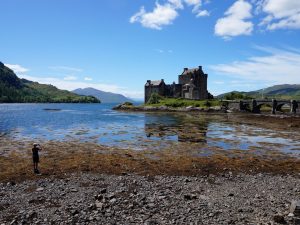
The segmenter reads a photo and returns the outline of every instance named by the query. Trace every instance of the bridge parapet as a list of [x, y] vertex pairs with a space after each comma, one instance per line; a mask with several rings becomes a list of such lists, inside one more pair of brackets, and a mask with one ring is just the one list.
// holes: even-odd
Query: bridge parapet
[[262, 99], [254, 99], [252, 100], [239, 100], [241, 101], [233, 100], [222, 100], [223, 104], [227, 106], [230, 109], [242, 111], [247, 111], [255, 113], [260, 113], [261, 111], [261, 107], [264, 105], [268, 105], [272, 108], [271, 112], [272, 114], [276, 114], [277, 110], [282, 112], [282, 107], [287, 104], [290, 108], [290, 112], [296, 114], [300, 104], [300, 101], [292, 100], [278, 100], [274, 99], [270, 100]]

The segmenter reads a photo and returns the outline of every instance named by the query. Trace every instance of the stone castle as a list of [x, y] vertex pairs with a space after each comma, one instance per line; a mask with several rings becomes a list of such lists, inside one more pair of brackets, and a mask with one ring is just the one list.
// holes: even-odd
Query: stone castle
[[207, 90], [207, 81], [208, 75], [204, 73], [201, 65], [197, 68], [190, 69], [185, 67], [182, 74], [178, 76], [178, 85], [174, 82], [171, 84], [165, 84], [163, 79], [156, 81], [147, 80], [147, 82], [145, 85], [145, 103], [147, 103], [152, 93], [156, 93], [162, 96], [166, 97], [181, 98], [197, 100], [202, 100], [207, 99], [212, 97]]

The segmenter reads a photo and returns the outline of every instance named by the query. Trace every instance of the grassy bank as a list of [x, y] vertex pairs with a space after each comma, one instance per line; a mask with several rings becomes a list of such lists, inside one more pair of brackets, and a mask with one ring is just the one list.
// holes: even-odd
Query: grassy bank
[[146, 106], [157, 106], [155, 107], [164, 106], [176, 108], [179, 107], [190, 107], [188, 106], [195, 107], [207, 108], [210, 107], [221, 106], [221, 102], [220, 101], [216, 99], [210, 100], [192, 100], [180, 98], [166, 98], [156, 95], [152, 95], [148, 102], [147, 102]]

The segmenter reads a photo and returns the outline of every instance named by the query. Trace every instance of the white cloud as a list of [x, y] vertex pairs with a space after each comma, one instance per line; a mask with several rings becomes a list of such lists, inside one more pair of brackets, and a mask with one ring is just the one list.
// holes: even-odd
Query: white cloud
[[213, 83], [218, 85], [222, 85], [226, 82], [220, 81], [215, 81]]
[[17, 74], [25, 73], [29, 71], [30, 70], [20, 65], [16, 64], [5, 64], [5, 66], [9, 68], [15, 72]]
[[156, 52], [161, 53], [161, 54], [165, 52], [164, 50], [160, 49], [155, 49]]
[[[202, 1], [200, 0], [183, 0], [185, 1], [187, 5], [192, 6], [193, 6], [193, 8], [192, 12], [197, 15], [196, 16], [197, 18], [200, 17], [209, 16], [210, 14], [207, 10], [203, 10], [201, 9], [202, 3]], [[208, 4], [208, 2], [205, 3]]]
[[227, 64], [222, 64], [211, 66], [211, 68], [217, 73], [240, 79], [246, 80], [250, 82], [256, 81], [261, 82], [277, 84], [296, 84], [300, 83], [300, 78], [299, 74], [300, 68], [300, 54], [299, 50], [283, 49], [285, 50], [270, 48], [258, 47], [258, 49], [266, 54], [265, 56], [261, 56], [251, 57], [246, 60], [242, 61], [237, 61]]
[[172, 4], [172, 6], [173, 4], [175, 8], [178, 9], [183, 9], [184, 7], [182, 3], [182, 0], [168, 0], [168, 2]]
[[132, 91], [127, 88], [112, 84], [103, 84], [87, 82], [75, 81], [73, 81], [61, 79], [50, 77], [42, 77], [34, 76], [22, 75], [19, 77], [44, 84], [50, 84], [55, 86], [60, 89], [72, 91], [78, 88], [84, 88], [91, 87], [100, 90], [115, 93], [119, 93], [131, 98], [143, 98], [143, 91]]
[[209, 12], [206, 10], [201, 10], [201, 6], [202, 4], [201, 0], [167, 0], [162, 4], [155, 2], [155, 7], [152, 12], [147, 12], [144, 6], [141, 7], [139, 12], [133, 15], [130, 19], [130, 23], [141, 23], [143, 27], [154, 29], [161, 30], [164, 26], [171, 25], [173, 22], [179, 15], [178, 11], [184, 9], [184, 4], [189, 6], [193, 6], [192, 12], [196, 14], [196, 17], [208, 16]]
[[68, 81], [72, 81], [77, 80], [77, 77], [73, 76], [67, 76], [63, 78], [64, 80]]
[[87, 81], [91, 81], [94, 80], [90, 77], [85, 77], [84, 80]]
[[270, 30], [281, 29], [300, 29], [300, 1], [298, 0], [266, 0], [258, 2], [258, 5], [259, 9], [266, 13], [267, 13], [267, 15], [260, 24], [261, 25], [266, 25], [266, 28]]
[[79, 68], [70, 67], [66, 66], [52, 66], [48, 68], [55, 71], [61, 71], [76, 72], [82, 72], [83, 70]]
[[215, 27], [215, 34], [219, 36], [221, 36], [226, 39], [236, 36], [243, 35], [249, 35], [252, 33], [253, 29], [253, 23], [250, 21], [246, 21], [246, 19], [248, 19], [252, 17], [251, 11], [253, 6], [249, 3], [243, 0], [238, 0], [224, 13], [225, 17], [218, 19], [216, 24]]
[[155, 51], [161, 54], [165, 53], [169, 53], [169, 54], [173, 53], [173, 50], [168, 49], [170, 50], [156, 49], [155, 50]]
[[189, 5], [197, 5], [201, 4], [201, 0], [183, 0]]
[[196, 17], [210, 16], [210, 13], [206, 10], [201, 10], [197, 13]]
[[133, 23], [137, 22], [141, 23], [143, 27], [150, 28], [160, 30], [161, 30], [163, 26], [169, 25], [172, 24], [178, 15], [177, 11], [176, 10], [176, 5], [175, 5], [168, 3], [164, 4], [166, 5], [161, 5], [158, 3], [156, 3], [156, 6], [152, 12], [146, 12], [144, 7], [141, 8], [140, 11], [130, 18], [130, 22]]

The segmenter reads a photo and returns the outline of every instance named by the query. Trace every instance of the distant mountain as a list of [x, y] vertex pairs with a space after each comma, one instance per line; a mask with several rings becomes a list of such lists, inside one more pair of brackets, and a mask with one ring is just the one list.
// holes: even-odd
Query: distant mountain
[[132, 102], [132, 99], [130, 99], [124, 96], [124, 95], [108, 92], [106, 92], [92, 88], [86, 88], [82, 89], [80, 88], [73, 91], [71, 92], [82, 95], [86, 95], [93, 96], [101, 100], [102, 103], [119, 103], [128, 102]]
[[300, 98], [300, 84], [285, 84], [281, 85], [277, 85], [273, 86], [267, 88], [254, 91], [246, 92], [240, 92], [236, 91], [227, 93], [217, 96], [217, 98], [225, 98], [231, 95], [232, 96], [243, 96], [246, 98], [265, 98], [272, 99], [270, 98], [283, 99], [292, 99], [299, 100]]
[[14, 72], [10, 69], [0, 62], [0, 103], [101, 103], [97, 98], [90, 96], [81, 96], [65, 90], [60, 90], [53, 86], [49, 85], [41, 84], [27, 80], [18, 78]]

